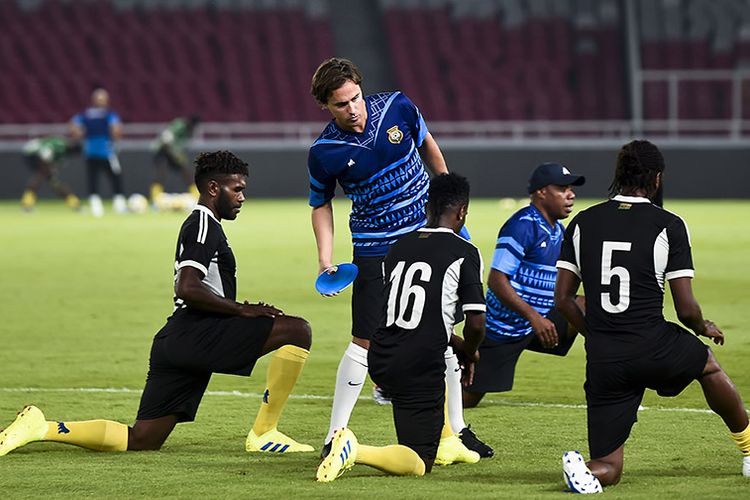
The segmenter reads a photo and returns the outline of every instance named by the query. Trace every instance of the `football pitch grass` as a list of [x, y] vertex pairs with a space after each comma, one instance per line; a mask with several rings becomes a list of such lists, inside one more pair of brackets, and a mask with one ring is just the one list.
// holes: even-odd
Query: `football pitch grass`
[[[238, 300], [263, 300], [309, 320], [314, 331], [310, 359], [285, 410], [279, 429], [316, 447], [315, 453], [274, 456], [244, 452], [244, 438], [255, 416], [264, 387], [267, 359], [260, 360], [251, 378], [214, 375], [194, 424], [179, 425], [160, 452], [100, 453], [54, 443], [33, 443], [0, 459], [0, 495], [4, 498], [198, 498], [369, 498], [563, 498], [560, 458], [565, 450], [578, 449], [588, 456], [584, 402], [584, 349], [580, 338], [565, 359], [525, 352], [518, 364], [513, 392], [489, 395], [479, 408], [465, 411], [465, 417], [479, 437], [495, 447], [496, 455], [477, 464], [437, 467], [425, 478], [394, 478], [360, 465], [330, 485], [313, 482], [319, 449], [328, 425], [333, 385], [338, 362], [350, 338], [349, 289], [336, 298], [323, 299], [312, 289], [318, 263], [305, 200], [250, 200], [237, 220], [223, 223], [238, 262]], [[173, 260], [177, 235], [184, 213], [108, 215], [100, 219], [69, 211], [59, 202], [42, 202], [32, 214], [22, 214], [14, 201], [0, 203], [1, 250], [4, 266], [0, 302], [0, 428], [10, 423], [24, 404], [36, 403], [50, 420], [112, 419], [132, 425], [146, 373], [151, 338], [171, 312]], [[741, 477], [741, 458], [719, 417], [708, 411], [697, 382], [677, 398], [665, 399], [648, 392], [625, 452], [625, 471], [621, 484], [604, 489], [607, 498], [750, 498], [750, 479]], [[750, 210], [749, 201], [672, 201], [666, 206], [685, 218], [691, 231], [696, 275], [693, 288], [706, 316], [716, 322], [727, 334], [726, 346], [714, 348], [718, 359], [750, 402], [750, 275], [747, 270]], [[396, 442], [390, 407], [374, 404], [369, 380], [349, 424], [361, 442], [380, 446]], [[467, 225], [488, 269], [498, 228], [519, 205], [491, 200], [473, 200]], [[351, 260], [346, 201], [336, 205], [336, 261]], [[675, 317], [667, 298], [667, 317]], [[579, 200], [576, 210], [591, 203]]]

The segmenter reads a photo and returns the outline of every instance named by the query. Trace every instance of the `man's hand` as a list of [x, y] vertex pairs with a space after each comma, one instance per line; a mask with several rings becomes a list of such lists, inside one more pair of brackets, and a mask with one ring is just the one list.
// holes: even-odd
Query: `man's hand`
[[539, 318], [531, 322], [531, 326], [538, 339], [544, 348], [550, 349], [556, 347], [559, 341], [557, 332], [554, 323], [546, 318], [540, 316]]
[[470, 386], [473, 382], [476, 364], [479, 360], [480, 355], [478, 350], [471, 352], [467, 352], [462, 349], [457, 349], [455, 350], [459, 363], [459, 365], [462, 370], [461, 382], [464, 387]]
[[696, 331], [697, 335], [704, 336], [712, 339], [715, 344], [720, 345], [724, 345], [724, 334], [712, 321], [708, 320], [703, 320], [703, 331], [697, 332]]
[[244, 301], [241, 308], [240, 316], [248, 318], [265, 317], [275, 318], [276, 316], [283, 315], [283, 311], [276, 308], [272, 305], [261, 302], [251, 304], [247, 301]]
[[[319, 276], [325, 273], [331, 275], [338, 271], [338, 267], [335, 265], [328, 264], [320, 267], [319, 270]], [[334, 293], [324, 294], [320, 294], [325, 297], [332, 297], [337, 296], [339, 292]]]

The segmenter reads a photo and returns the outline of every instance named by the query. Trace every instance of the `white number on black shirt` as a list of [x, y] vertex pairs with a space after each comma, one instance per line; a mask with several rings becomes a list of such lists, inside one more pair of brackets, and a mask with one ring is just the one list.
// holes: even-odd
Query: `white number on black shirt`
[[601, 292], [601, 303], [602, 307], [606, 312], [613, 313], [622, 313], [629, 307], [630, 295], [630, 279], [628, 270], [621, 266], [612, 267], [612, 260], [614, 251], [631, 251], [631, 242], [622, 242], [604, 241], [602, 248], [602, 265], [601, 284], [606, 286], [611, 284], [613, 276], [617, 276], [619, 283], [618, 303], [612, 303], [612, 298], [609, 292]]
[[[418, 280], [422, 282], [429, 282], [432, 272], [431, 266], [424, 262], [415, 262], [404, 272], [406, 262], [400, 261], [394, 268], [390, 277], [391, 287], [388, 300], [386, 326], [390, 326], [395, 323], [399, 327], [406, 329], [413, 329], [420, 323], [425, 305], [426, 293], [423, 287], [414, 283], [417, 272], [421, 273]], [[412, 308], [408, 310], [409, 304], [413, 297]]]

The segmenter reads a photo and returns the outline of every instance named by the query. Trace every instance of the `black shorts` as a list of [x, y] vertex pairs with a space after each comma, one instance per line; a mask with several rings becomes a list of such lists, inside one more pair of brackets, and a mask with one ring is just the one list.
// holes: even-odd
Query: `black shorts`
[[351, 302], [352, 318], [352, 336], [369, 340], [383, 320], [386, 297], [386, 287], [383, 279], [382, 270], [383, 256], [355, 256], [353, 262], [358, 266], [359, 272], [353, 284], [353, 290]]
[[212, 373], [232, 374], [246, 376], [250, 375], [273, 326], [273, 318], [243, 318], [238, 316], [208, 315], [182, 310], [175, 313], [155, 336], [151, 349], [149, 370], [138, 413], [137, 420], [147, 420], [175, 414], [180, 422], [193, 421]]
[[398, 443], [412, 449], [424, 460], [435, 460], [444, 421], [445, 389], [428, 394], [416, 395], [407, 390], [388, 392], [392, 399], [394, 421]]
[[[368, 371], [372, 380], [390, 396], [392, 401], [394, 421], [399, 444], [405, 445], [412, 449], [425, 460], [433, 460], [436, 454], [444, 419], [445, 387], [445, 371], [444, 350], [423, 351], [415, 354], [407, 342], [395, 342], [387, 346], [380, 343], [379, 337], [375, 336], [368, 352]], [[419, 362], [415, 364], [409, 363], [418, 356]]]
[[156, 153], [154, 157], [154, 163], [158, 165], [161, 164], [166, 164], [171, 170], [179, 171], [187, 166], [179, 161], [170, 151], [167, 147], [161, 147]]
[[39, 156], [35, 154], [28, 154], [24, 156], [24, 161], [27, 166], [30, 170], [35, 171], [39, 169], [43, 163]]
[[566, 319], [554, 308], [546, 317], [555, 324], [560, 340], [557, 347], [549, 348], [544, 348], [533, 333], [525, 336], [514, 342], [499, 342], [486, 338], [479, 348], [480, 359], [475, 368], [473, 384], [465, 389], [469, 392], [483, 393], [492, 392], [506, 392], [512, 390], [516, 364], [522, 352], [526, 350], [561, 356], [566, 356], [575, 341], [577, 334], [569, 335], [569, 325]]
[[677, 324], [667, 323], [670, 333], [664, 336], [661, 345], [646, 355], [633, 359], [615, 362], [587, 363], [585, 388], [587, 404], [589, 450], [591, 459], [601, 458], [613, 452], [623, 445], [629, 436], [632, 426], [637, 420], [637, 412], [646, 388], [656, 390], [660, 396], [671, 397], [678, 395], [703, 372], [708, 358], [708, 347], [696, 337]]

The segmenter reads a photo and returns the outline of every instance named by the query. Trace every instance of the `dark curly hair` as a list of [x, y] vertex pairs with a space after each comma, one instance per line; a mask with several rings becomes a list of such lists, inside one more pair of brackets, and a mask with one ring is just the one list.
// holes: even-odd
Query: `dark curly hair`
[[194, 179], [199, 192], [203, 193], [206, 183], [210, 180], [215, 180], [221, 176], [236, 174], [248, 176], [248, 164], [229, 151], [217, 151], [213, 152], [204, 152], [199, 154], [195, 160], [195, 174]]
[[311, 87], [311, 93], [319, 104], [325, 105], [333, 92], [342, 86], [349, 80], [359, 86], [362, 81], [362, 77], [356, 65], [350, 60], [343, 58], [331, 58], [322, 62], [316, 70], [312, 78]]
[[626, 189], [645, 189], [650, 197], [654, 195], [656, 190], [656, 180], [657, 174], [665, 171], [665, 163], [661, 152], [655, 145], [646, 140], [634, 140], [622, 146], [618, 154], [617, 162], [614, 179], [609, 188], [610, 196], [614, 196]]
[[468, 180], [464, 177], [455, 173], [447, 173], [433, 177], [430, 183], [427, 203], [425, 208], [428, 220], [434, 223], [450, 208], [469, 204], [470, 186]]

